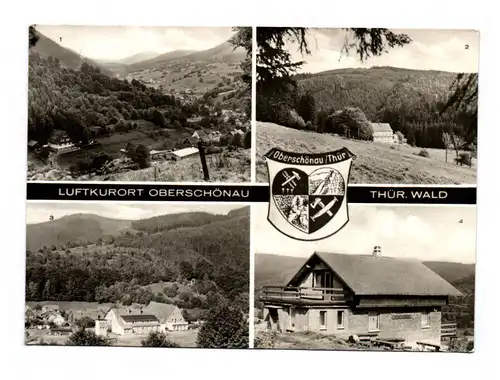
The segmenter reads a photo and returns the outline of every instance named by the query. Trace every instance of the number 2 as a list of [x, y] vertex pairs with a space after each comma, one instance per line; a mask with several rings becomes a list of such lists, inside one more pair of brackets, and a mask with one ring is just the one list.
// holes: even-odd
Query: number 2
[[465, 46], [466, 51], [467, 50], [469, 49], [469, 45], [467, 43]]

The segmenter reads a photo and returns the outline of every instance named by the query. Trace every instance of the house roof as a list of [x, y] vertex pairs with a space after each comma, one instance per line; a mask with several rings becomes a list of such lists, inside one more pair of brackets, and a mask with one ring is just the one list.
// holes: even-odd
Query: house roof
[[198, 138], [194, 137], [189, 137], [187, 138], [183, 141], [188, 141], [189, 143], [196, 144], [199, 140]]
[[49, 139], [51, 141], [56, 141], [60, 140], [63, 136], [67, 135], [66, 131], [57, 129], [54, 129]]
[[367, 255], [356, 255], [316, 252], [308, 261], [317, 256], [352, 290], [355, 295], [401, 295], [424, 296], [461, 296], [460, 292], [436, 273], [419, 261]]
[[174, 305], [155, 302], [151, 302], [143, 309], [149, 313], [154, 314], [162, 324], [166, 322], [166, 321], [172, 314], [177, 308], [178, 307]]
[[203, 130], [199, 129], [201, 130], [196, 130], [193, 134], [194, 136], [194, 133], [197, 133], [200, 138], [208, 136], [207, 135], [207, 133]]
[[193, 147], [188, 147], [190, 148], [184, 148], [173, 152], [173, 154], [179, 157], [184, 157], [198, 153], [198, 149]]
[[389, 123], [370, 123], [373, 131], [373, 133], [382, 132], [388, 132], [392, 133], [393, 131]]
[[151, 321], [158, 322], [158, 318], [154, 315], [148, 314], [133, 314], [121, 315], [120, 313], [120, 317], [127, 323], [134, 322], [149, 322]]

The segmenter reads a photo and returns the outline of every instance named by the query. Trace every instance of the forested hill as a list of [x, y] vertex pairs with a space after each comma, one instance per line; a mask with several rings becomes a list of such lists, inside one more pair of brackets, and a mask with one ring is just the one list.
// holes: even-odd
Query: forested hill
[[391, 67], [373, 67], [368, 69], [360, 68], [352, 68], [326, 71], [314, 74], [302, 74], [294, 76], [302, 90], [310, 92], [315, 96], [319, 110], [341, 109], [348, 107], [358, 107], [363, 111], [369, 120], [378, 121], [381, 111], [387, 103], [390, 97], [403, 97], [407, 101], [417, 102], [442, 100], [445, 95], [449, 94], [449, 89], [457, 74], [448, 72], [416, 70]]
[[[240, 304], [248, 308], [249, 262], [249, 209], [237, 211], [241, 214], [217, 215], [219, 220], [210, 220], [204, 213], [193, 213], [192, 220], [199, 219], [198, 226], [181, 226], [188, 217], [176, 218], [182, 222], [175, 229], [163, 230], [154, 225], [154, 220], [161, 222], [159, 218], [144, 221], [140, 231], [130, 226], [135, 222], [119, 221], [127, 223], [112, 236], [98, 236], [96, 227], [92, 236], [96, 243], [70, 240], [55, 247], [43, 247], [37, 251], [28, 251], [26, 269], [26, 300], [92, 301], [103, 302], [123, 301], [124, 296], [128, 302], [147, 303], [152, 300], [160, 302], [174, 303], [186, 308], [200, 307], [205, 308], [224, 299]], [[52, 222], [28, 226], [27, 239], [34, 235], [34, 231]], [[171, 288], [153, 292], [151, 287], [161, 283], [172, 284]], [[196, 285], [188, 285], [190, 280], [195, 280]], [[182, 288], [187, 288], [181, 293], [177, 290]], [[92, 215], [92, 219], [97, 224], [96, 218]]]
[[65, 130], [73, 141], [86, 143], [91, 137], [91, 133], [105, 134], [126, 126], [123, 121], [142, 119], [150, 121], [162, 128], [178, 125], [191, 115], [190, 110], [172, 96], [163, 94], [159, 91], [148, 87], [135, 80], [130, 82], [109, 77], [98, 68], [84, 62], [78, 70], [64, 67], [58, 59], [51, 56], [45, 59], [35, 51], [31, 51], [29, 61], [28, 120], [28, 138], [46, 144], [54, 129]]
[[409, 144], [421, 147], [444, 148], [441, 136], [444, 131], [453, 133], [464, 138], [467, 143], [472, 143], [477, 135], [477, 115], [463, 110], [456, 114], [441, 112], [452, 92], [452, 86], [458, 74], [450, 72], [415, 70], [391, 67], [373, 67], [368, 69], [360, 68], [341, 69], [312, 74], [302, 74], [294, 76], [300, 93], [313, 95], [320, 131], [329, 128], [320, 124], [330, 115], [337, 111], [349, 108], [359, 108], [365, 115], [368, 121], [389, 123], [394, 131], [400, 131], [407, 139]]

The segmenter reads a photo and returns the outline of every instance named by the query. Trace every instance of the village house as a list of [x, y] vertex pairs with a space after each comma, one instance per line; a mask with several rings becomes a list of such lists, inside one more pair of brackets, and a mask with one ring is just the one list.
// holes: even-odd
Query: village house
[[450, 296], [460, 296], [460, 292], [421, 262], [410, 260], [382, 257], [380, 247], [375, 247], [372, 255], [353, 255], [317, 252], [307, 259], [289, 282], [283, 286], [262, 286], [260, 299], [264, 304], [264, 317], [269, 329], [276, 329], [282, 331], [312, 331], [334, 335], [340, 338], [364, 338], [400, 342], [406, 346], [415, 347], [420, 343], [439, 345], [443, 335], [441, 312], [443, 306], [447, 305]]
[[178, 307], [174, 305], [154, 302], [150, 302], [144, 309], [145, 312], [155, 315], [158, 319], [160, 323], [160, 330], [164, 332], [167, 331], [183, 331], [188, 329], [188, 322], [184, 318], [181, 311]]
[[189, 147], [178, 150], [172, 152], [176, 159], [182, 159], [193, 156], [199, 154], [199, 150], [197, 148], [193, 147]]
[[65, 131], [61, 130], [54, 130], [50, 138], [49, 137], [48, 145], [49, 149], [57, 153], [66, 153], [72, 151], [79, 150], [79, 148], [75, 146], [73, 142]]
[[189, 137], [185, 139], [182, 142], [183, 145], [186, 145], [194, 147], [197, 146], [199, 139], [195, 137]]
[[141, 310], [136, 310], [128, 308], [111, 308], [104, 318], [108, 323], [112, 332], [118, 335], [139, 334], [148, 334], [152, 332], [158, 332], [160, 329], [160, 324], [157, 317], [150, 314], [146, 314]]
[[48, 324], [52, 323], [58, 327], [63, 326], [66, 322], [65, 318], [63, 317], [59, 311], [56, 311], [50, 310], [45, 312], [44, 312], [40, 315], [44, 322]]
[[28, 323], [28, 324], [32, 322], [36, 319], [36, 314], [30, 306], [26, 305], [25, 308], [25, 324]]
[[373, 136], [373, 142], [375, 142], [391, 144], [394, 142], [394, 133], [389, 123], [370, 123], [371, 125]]
[[172, 150], [151, 150], [150, 152], [150, 156], [151, 160], [161, 160], [159, 159], [168, 160], [175, 160], [176, 158], [173, 154]]

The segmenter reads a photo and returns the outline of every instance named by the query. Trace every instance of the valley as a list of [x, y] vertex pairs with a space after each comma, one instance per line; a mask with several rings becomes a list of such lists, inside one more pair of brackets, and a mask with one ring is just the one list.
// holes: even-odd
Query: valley
[[[231, 177], [234, 168], [244, 167], [239, 176], [233, 176], [236, 181], [245, 182], [250, 180], [248, 155], [250, 151], [250, 102], [249, 59], [244, 49], [228, 41], [204, 51], [182, 50], [159, 54], [150, 52], [138, 53], [119, 61], [89, 59], [59, 44], [38, 32], [39, 40], [30, 52], [28, 139], [28, 180], [105, 179], [125, 175], [133, 179], [133, 172], [153, 167], [165, 167], [171, 181], [203, 181], [195, 169], [182, 172], [179, 168], [201, 166], [199, 150], [201, 145], [206, 155], [219, 162], [234, 162], [234, 165], [216, 165], [211, 168], [211, 178]], [[244, 32], [235, 28], [234, 35]]]

